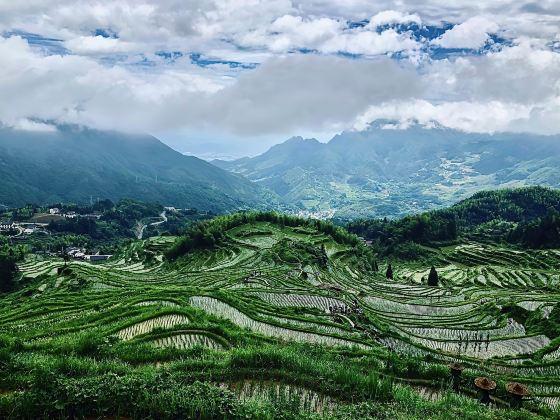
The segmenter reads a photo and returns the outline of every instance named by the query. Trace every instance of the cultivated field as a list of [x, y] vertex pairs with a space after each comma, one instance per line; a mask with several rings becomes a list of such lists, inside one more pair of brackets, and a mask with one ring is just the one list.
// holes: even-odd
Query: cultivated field
[[[395, 280], [385, 279], [383, 263], [378, 273], [362, 269], [351, 263], [350, 249], [323, 234], [265, 223], [243, 225], [228, 232], [229, 244], [214, 250], [198, 250], [176, 264], [167, 263], [161, 255], [174, 238], [152, 238], [137, 242], [106, 263], [97, 265], [73, 261], [65, 268], [62, 260], [30, 257], [19, 268], [32, 285], [0, 300], [0, 331], [6, 348], [12, 349], [3, 366], [13, 372], [0, 383], [0, 408], [18, 405], [28, 391], [29, 372], [39, 365], [50, 367], [56, 374], [62, 354], [74, 367], [65, 366], [64, 372], [102, 371], [122, 375], [125, 370], [146, 372], [189, 371], [178, 376], [186, 383], [206, 382], [245, 401], [264, 401], [300, 398], [299, 409], [329, 416], [375, 394], [379, 400], [413, 398], [414, 393], [428, 406], [448, 397], [449, 378], [447, 364], [456, 361], [465, 365], [462, 399], [474, 401], [473, 377], [487, 375], [498, 382], [494, 411], [499, 412], [508, 400], [504, 385], [511, 379], [529, 385], [533, 398], [525, 407], [549, 417], [560, 403], [560, 342], [523, 324], [525, 318], [546, 320], [560, 302], [560, 251], [521, 251], [472, 243], [443, 250], [438, 265], [440, 287], [429, 287], [425, 283], [429, 267], [393, 264]], [[307, 261], [300, 263], [283, 261], [277, 246], [290, 246], [298, 241], [319, 248], [323, 245], [329, 261], [326, 266]], [[358, 372], [377, 385], [354, 384], [355, 379], [344, 379], [343, 366], [350, 372]], [[307, 360], [316, 360], [317, 367], [304, 366]], [[315, 374], [325, 374], [324, 383], [318, 383]], [[276, 365], [274, 359], [293, 366]]]

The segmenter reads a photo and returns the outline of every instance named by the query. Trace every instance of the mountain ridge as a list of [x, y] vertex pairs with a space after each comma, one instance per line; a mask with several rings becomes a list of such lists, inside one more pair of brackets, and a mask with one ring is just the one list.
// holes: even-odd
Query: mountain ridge
[[375, 127], [359, 132], [345, 132], [335, 136], [327, 143], [291, 139], [256, 157], [227, 162], [212, 162], [220, 167], [245, 176], [277, 193], [285, 202], [298, 208], [304, 213], [319, 214], [330, 211], [336, 217], [346, 218], [367, 217], [397, 217], [409, 213], [415, 213], [449, 205], [484, 189], [533, 185], [560, 186], [560, 175], [556, 169], [560, 163], [560, 137], [509, 133], [484, 134], [468, 133], [442, 128], [425, 129], [416, 126], [406, 129], [385, 129]]
[[3, 180], [0, 190], [0, 202], [14, 206], [34, 202], [49, 203], [61, 201], [72, 201], [83, 202], [98, 197], [114, 199], [127, 198], [162, 202], [166, 204], [181, 207], [195, 207], [215, 211], [236, 210], [251, 207], [266, 207], [266, 203], [274, 202], [274, 196], [237, 175], [226, 172], [196, 157], [184, 155], [172, 149], [153, 136], [128, 134], [68, 126], [62, 126], [55, 132], [27, 132], [0, 128], [0, 175]]

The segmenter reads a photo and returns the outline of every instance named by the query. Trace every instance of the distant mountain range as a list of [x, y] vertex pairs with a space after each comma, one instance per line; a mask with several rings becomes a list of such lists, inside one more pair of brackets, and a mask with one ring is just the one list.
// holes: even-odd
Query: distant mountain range
[[398, 216], [449, 205], [467, 197], [480, 190], [531, 185], [560, 186], [560, 136], [543, 136], [524, 134], [471, 134], [443, 128], [428, 129], [417, 127], [402, 130], [377, 127], [361, 132], [347, 132], [336, 136], [327, 143], [296, 137], [273, 147], [261, 156], [230, 161], [212, 161], [217, 166], [242, 175], [278, 194], [284, 202], [299, 208], [303, 213], [342, 218]]
[[45, 204], [60, 202], [89, 202], [90, 198], [108, 198], [112, 199], [131, 198], [179, 207], [192, 207], [219, 212], [250, 208], [277, 208], [277, 200], [274, 194], [238, 175], [232, 174], [195, 157], [182, 155], [151, 136], [126, 134], [67, 126], [58, 128], [57, 132], [34, 132], [0, 129], [0, 203], [10, 206], [20, 206], [29, 203]]
[[211, 164], [195, 157], [182, 155], [151, 136], [124, 134], [62, 125], [56, 132], [34, 132], [0, 129], [0, 203], [10, 206], [21, 206], [27, 203], [89, 202], [90, 198], [131, 198], [180, 207], [193, 207], [220, 212], [248, 209], [296, 210], [306, 215], [347, 219], [382, 216], [395, 217], [450, 205], [480, 190], [531, 185], [560, 186], [560, 136], [542, 136], [523, 134], [470, 134], [442, 128], [428, 129], [415, 127], [404, 130], [384, 129], [378, 126], [362, 132], [347, 132], [337, 136], [327, 143], [296, 137], [273, 147], [260, 156], [229, 161], [214, 160]]

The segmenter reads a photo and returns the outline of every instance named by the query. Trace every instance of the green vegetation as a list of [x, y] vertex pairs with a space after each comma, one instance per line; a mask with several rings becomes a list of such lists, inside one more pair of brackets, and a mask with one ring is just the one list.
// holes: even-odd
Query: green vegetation
[[[33, 252], [44, 253], [59, 253], [64, 249], [71, 247], [83, 248], [92, 253], [112, 254], [138, 237], [140, 231], [142, 236], [175, 235], [184, 232], [187, 227], [194, 222], [212, 217], [213, 213], [200, 211], [196, 209], [174, 209], [167, 212], [162, 205], [155, 203], [145, 203], [130, 199], [124, 199], [114, 203], [110, 200], [102, 200], [91, 205], [60, 203], [44, 206], [29, 205], [25, 207], [8, 210], [0, 215], [0, 220], [19, 223], [44, 223], [42, 227], [32, 234], [19, 234], [17, 229], [11, 232], [3, 232], [5, 237], [11, 236], [14, 243], [25, 245]], [[48, 214], [51, 208], [58, 209], [59, 214]]]
[[152, 136], [103, 131], [73, 126], [59, 126], [55, 132], [43, 133], [0, 128], [0, 203], [13, 207], [20, 207], [30, 203], [42, 204], [60, 202], [88, 203], [97, 197], [106, 198], [117, 201], [126, 197], [146, 201], [156, 201], [168, 206], [184, 208], [197, 208], [209, 211], [220, 212], [252, 208], [269, 208], [278, 202], [273, 194], [243, 178], [229, 173], [193, 156], [186, 156], [170, 148]]
[[438, 274], [434, 266], [432, 266], [428, 275], [428, 277], [427, 284], [430, 286], [438, 286], [439, 279], [438, 278]]
[[429, 256], [429, 252], [420, 245], [447, 242], [456, 242], [460, 240], [485, 240], [495, 242], [502, 242], [532, 248], [558, 247], [560, 243], [560, 191], [541, 187], [522, 188], [480, 192], [446, 209], [432, 211], [395, 220], [379, 219], [353, 221], [348, 224], [349, 231], [372, 240], [374, 249], [381, 255], [391, 255], [404, 259], [413, 260], [423, 256]]
[[12, 291], [16, 287], [16, 283], [18, 268], [17, 263], [23, 260], [26, 251], [25, 247], [20, 246], [12, 247], [14, 246], [9, 246], [6, 240], [0, 236], [0, 293]]
[[284, 226], [300, 228], [308, 228], [315, 229], [322, 233], [332, 236], [333, 239], [339, 243], [355, 246], [359, 244], [358, 238], [354, 235], [349, 234], [347, 231], [328, 222], [319, 220], [303, 219], [297, 217], [271, 212], [245, 212], [230, 215], [222, 216], [206, 222], [199, 223], [189, 229], [186, 233], [167, 254], [168, 258], [172, 260], [184, 255], [193, 250], [200, 249], [209, 249], [224, 243], [227, 237], [225, 233], [229, 230], [248, 223], [263, 222], [270, 222]]
[[[560, 254], [556, 249], [516, 249], [506, 243], [462, 241], [416, 245], [430, 250], [431, 265], [420, 259], [405, 261], [390, 256], [390, 266], [354, 235], [332, 224], [271, 213], [246, 212], [216, 218], [191, 225], [183, 237], [159, 236], [127, 242], [107, 263], [95, 264], [30, 253], [17, 263], [21, 287], [0, 297], [0, 418], [90, 418], [120, 416], [134, 418], [229, 418], [446, 419], [452, 417], [471, 419], [524, 419], [553, 418], [560, 415], [560, 297], [558, 293]], [[532, 399], [520, 410], [510, 410], [506, 384], [514, 380], [529, 385]], [[473, 382], [477, 376], [489, 376], [498, 383], [490, 409], [478, 403]], [[464, 367], [459, 394], [453, 393], [448, 363], [461, 362]]]
[[316, 217], [333, 217], [344, 222], [358, 218], [401, 217], [451, 205], [474, 194], [478, 191], [495, 189], [504, 186], [518, 187], [536, 185], [559, 187], [560, 147], [560, 136], [545, 136], [496, 133], [492, 134], [468, 133], [447, 129], [425, 129], [416, 126], [405, 130], [386, 130], [380, 125], [364, 131], [343, 132], [325, 144], [314, 139], [293, 138], [273, 147], [267, 152], [252, 158], [244, 158], [231, 162], [215, 162], [218, 166], [243, 175], [274, 192], [286, 203]]

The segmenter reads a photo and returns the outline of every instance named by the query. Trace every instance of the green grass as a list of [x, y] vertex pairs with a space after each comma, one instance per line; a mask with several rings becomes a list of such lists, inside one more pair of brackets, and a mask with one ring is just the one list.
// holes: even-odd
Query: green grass
[[[172, 242], [170, 238], [152, 238], [136, 242], [104, 265], [72, 262], [58, 275], [63, 260], [30, 258], [19, 267], [30, 283], [23, 289], [0, 298], [0, 418], [45, 418], [123, 416], [135, 418], [435, 418], [509, 419], [553, 416], [560, 397], [560, 362], [553, 356], [560, 343], [547, 335], [558, 311], [553, 309], [545, 323], [545, 308], [558, 308], [557, 268], [560, 256], [552, 251], [516, 252], [493, 245], [440, 248], [440, 287], [426, 287], [420, 278], [430, 268], [415, 264], [393, 266], [396, 278], [392, 282], [379, 273], [366, 269], [358, 252], [309, 227], [290, 227], [261, 222], [236, 227], [225, 233], [225, 241], [212, 250], [195, 251], [171, 264], [160, 256]], [[534, 398], [522, 412], [508, 410], [505, 384], [513, 379], [530, 385]], [[477, 375], [490, 376], [498, 382], [495, 408], [488, 409], [477, 404], [473, 381]], [[460, 360], [465, 366], [461, 397], [450, 393], [447, 363]], [[357, 301], [361, 313], [332, 314], [333, 307], [350, 308]], [[321, 245], [325, 245], [327, 264], [317, 258]], [[479, 275], [496, 277], [494, 283], [476, 280]], [[341, 291], [323, 287], [324, 283], [338, 286]]]

